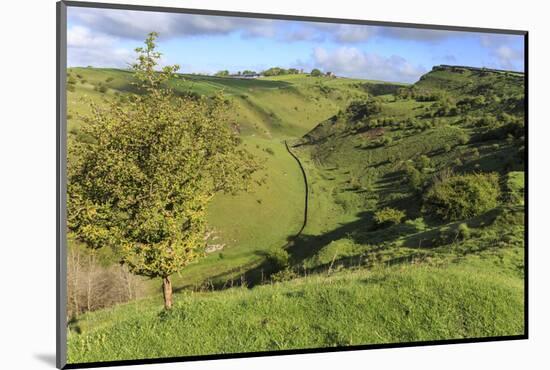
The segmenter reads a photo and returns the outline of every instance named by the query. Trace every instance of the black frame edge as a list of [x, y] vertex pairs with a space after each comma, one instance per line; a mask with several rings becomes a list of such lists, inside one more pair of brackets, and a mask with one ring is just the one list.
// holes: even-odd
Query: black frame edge
[[56, 3], [56, 17], [57, 21], [56, 36], [56, 73], [57, 77], [56, 86], [56, 190], [56, 298], [57, 305], [56, 310], [56, 367], [60, 369], [65, 367], [67, 362], [66, 302], [66, 274], [67, 270], [66, 247], [66, 176], [65, 172], [66, 164], [66, 89], [67, 49], [67, 5], [62, 1]]

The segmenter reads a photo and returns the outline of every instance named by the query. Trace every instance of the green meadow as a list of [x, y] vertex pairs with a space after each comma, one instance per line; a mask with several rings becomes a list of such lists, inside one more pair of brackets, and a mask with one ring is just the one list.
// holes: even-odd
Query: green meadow
[[[99, 304], [89, 310], [76, 310], [68, 326], [68, 363], [279, 350], [450, 339], [521, 335], [524, 331], [524, 170], [525, 146], [524, 85], [523, 74], [450, 66], [436, 67], [412, 85], [355, 79], [322, 77], [299, 74], [248, 79], [180, 74], [169, 83], [179, 96], [210, 96], [221, 91], [231, 105], [231, 118], [238, 122], [241, 145], [262, 162], [265, 181], [245, 193], [216, 195], [208, 208], [208, 224], [214, 236], [209, 252], [172, 277], [175, 294], [173, 310], [163, 311], [159, 279], [134, 279], [132, 298]], [[134, 92], [131, 72], [116, 69], [68, 68], [68, 140], [83, 140], [79, 127], [82, 115], [90, 114], [89, 101], [101, 105]], [[102, 250], [97, 263], [97, 276], [119, 264], [116, 255]], [[285, 147], [285, 140], [302, 165], [307, 178], [307, 225], [302, 229], [306, 188], [301, 168]], [[88, 259], [85, 248], [71, 239], [69, 250], [79, 251], [83, 260]]]

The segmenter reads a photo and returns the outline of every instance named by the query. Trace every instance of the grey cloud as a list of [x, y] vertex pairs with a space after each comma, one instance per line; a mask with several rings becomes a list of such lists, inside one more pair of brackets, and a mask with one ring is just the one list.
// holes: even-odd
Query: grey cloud
[[154, 31], [159, 33], [161, 37], [166, 39], [181, 36], [213, 35], [220, 34], [227, 34], [238, 31], [242, 31], [244, 36], [272, 36], [275, 32], [272, 24], [276, 21], [254, 19], [212, 16], [203, 16], [183, 14], [119, 10], [87, 9], [70, 9], [69, 17], [80, 24], [114, 37], [125, 38], [140, 40], [148, 33]]
[[392, 27], [378, 27], [378, 34], [383, 37], [416, 41], [430, 41], [434, 42], [458, 36], [465, 33], [454, 31], [435, 30], [414, 28]]
[[415, 66], [402, 57], [395, 55], [389, 57], [385, 57], [374, 53], [366, 53], [354, 47], [343, 47], [329, 51], [323, 48], [315, 48], [313, 52], [312, 58], [315, 64], [326, 71], [331, 71], [343, 76], [359, 77], [377, 80], [403, 82], [415, 82], [426, 70], [421, 66]]

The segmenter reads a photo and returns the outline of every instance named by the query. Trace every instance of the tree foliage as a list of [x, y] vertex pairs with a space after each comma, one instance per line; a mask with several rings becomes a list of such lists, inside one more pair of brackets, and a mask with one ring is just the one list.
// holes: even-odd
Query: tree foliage
[[166, 279], [172, 274], [180, 270], [201, 254], [206, 243], [206, 206], [217, 191], [234, 192], [247, 189], [260, 165], [252, 155], [239, 146], [240, 140], [234, 125], [228, 121], [228, 105], [220, 94], [212, 98], [191, 99], [177, 96], [166, 86], [179, 66], [168, 66], [157, 72], [158, 61], [161, 55], [156, 49], [155, 40], [158, 34], [150, 33], [145, 42], [145, 47], [135, 49], [139, 56], [132, 68], [139, 92], [126, 102], [115, 99], [104, 108], [91, 104], [93, 114], [82, 118], [81, 132], [90, 139], [84, 142], [69, 141], [68, 192], [68, 228], [90, 248], [111, 247], [117, 252], [121, 260], [135, 274]]
[[469, 218], [479, 215], [497, 206], [500, 193], [498, 179], [498, 175], [494, 173], [482, 174], [448, 175], [435, 180], [434, 184], [429, 188], [424, 198], [424, 211], [433, 213], [445, 220], [451, 221]]
[[381, 225], [386, 225], [388, 226], [394, 224], [398, 224], [402, 221], [405, 216], [405, 212], [401, 210], [398, 210], [390, 207], [386, 207], [374, 213], [374, 220], [376, 224]]
[[314, 77], [318, 77], [322, 75], [322, 73], [319, 69], [315, 68], [310, 72], [310, 75]]

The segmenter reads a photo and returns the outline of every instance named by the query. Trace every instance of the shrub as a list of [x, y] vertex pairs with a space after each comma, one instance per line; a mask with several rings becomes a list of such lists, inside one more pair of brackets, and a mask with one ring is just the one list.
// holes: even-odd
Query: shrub
[[346, 111], [352, 121], [359, 121], [364, 119], [372, 115], [380, 112], [382, 108], [381, 102], [376, 99], [369, 99], [367, 100], [356, 100], [351, 102], [346, 110]]
[[113, 77], [110, 77], [106, 78], [105, 82], [109, 83], [110, 82], [114, 80], [114, 78]]
[[271, 155], [275, 155], [275, 153], [273, 149], [269, 147], [268, 147], [264, 149], [266, 153], [270, 154]]
[[290, 257], [288, 253], [285, 249], [279, 248], [273, 248], [268, 252], [267, 256], [267, 260], [275, 267], [279, 269], [281, 269], [286, 268], [289, 264]]
[[512, 171], [514, 172], [509, 172], [506, 176], [505, 184], [506, 200], [512, 204], [524, 204], [524, 197], [525, 187], [524, 180], [525, 176], [523, 171]]
[[424, 179], [420, 171], [411, 165], [407, 165], [405, 169], [405, 171], [409, 185], [415, 190], [420, 190], [424, 182]]
[[498, 179], [498, 175], [494, 173], [480, 174], [452, 175], [441, 179], [437, 179], [427, 192], [424, 198], [424, 211], [435, 214], [444, 220], [458, 220], [473, 217], [481, 214], [497, 206], [498, 198], [500, 193]]
[[362, 188], [361, 182], [358, 177], [354, 176], [352, 176], [349, 181], [350, 188], [353, 190], [358, 190]]
[[429, 168], [431, 165], [431, 161], [429, 157], [425, 155], [420, 155], [418, 159], [417, 166], [418, 169], [421, 170], [425, 168]]
[[443, 148], [444, 152], [448, 153], [449, 152], [450, 152], [452, 148], [450, 144], [445, 144]]
[[106, 93], [108, 89], [105, 85], [99, 85], [98, 87], [98, 91], [101, 93]]
[[297, 273], [295, 271], [288, 267], [286, 267], [286, 268], [271, 275], [271, 280], [274, 282], [279, 282], [288, 281], [294, 279], [298, 277]]
[[470, 238], [471, 236], [471, 231], [467, 224], [465, 223], [461, 223], [458, 227], [457, 231], [458, 235], [462, 240], [466, 240]]
[[393, 139], [392, 138], [388, 136], [384, 136], [382, 139], [381, 143], [386, 146], [390, 146], [393, 142]]
[[374, 213], [374, 220], [377, 225], [384, 226], [388, 226], [394, 224], [398, 224], [402, 222], [402, 220], [405, 216], [405, 212], [403, 211], [388, 207], [386, 207]]
[[322, 73], [319, 69], [315, 68], [310, 72], [310, 75], [314, 77], [318, 77], [322, 75]]
[[462, 133], [458, 138], [458, 142], [462, 145], [464, 145], [468, 143], [469, 142], [469, 138], [467, 134], [466, 133]]

